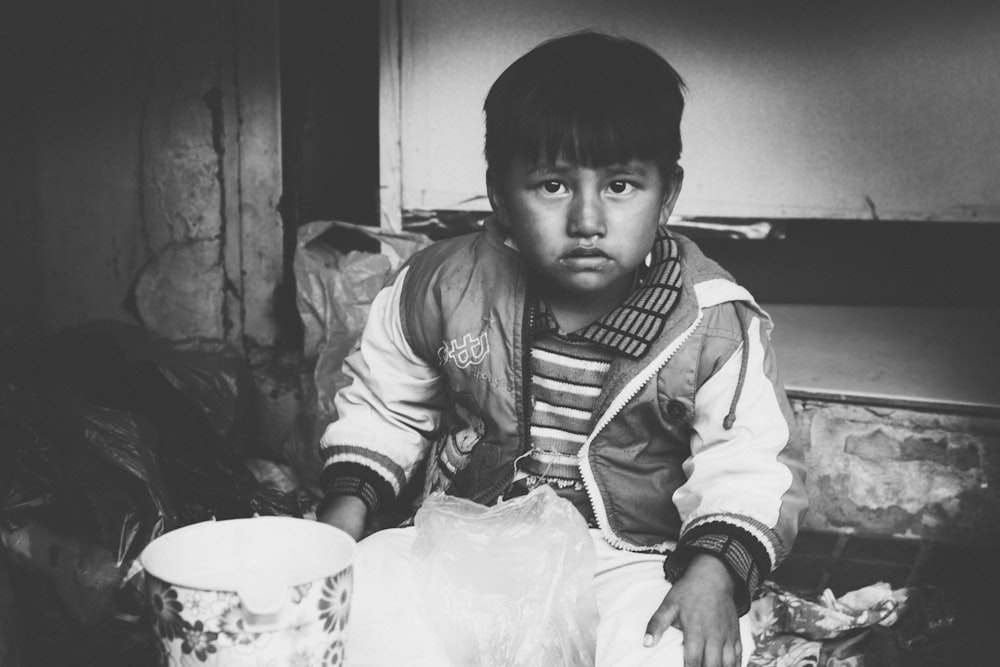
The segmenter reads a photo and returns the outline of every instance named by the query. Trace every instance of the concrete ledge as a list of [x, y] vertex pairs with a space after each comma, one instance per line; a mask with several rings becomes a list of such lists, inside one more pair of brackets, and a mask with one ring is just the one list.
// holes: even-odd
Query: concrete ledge
[[790, 395], [879, 405], [1000, 416], [1000, 309], [986, 309], [781, 304], [764, 306], [776, 322], [773, 338], [783, 379]]

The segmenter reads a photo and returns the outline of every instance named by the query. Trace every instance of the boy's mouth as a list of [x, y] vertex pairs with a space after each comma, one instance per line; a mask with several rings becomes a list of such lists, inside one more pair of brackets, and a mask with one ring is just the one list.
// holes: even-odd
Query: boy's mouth
[[610, 260], [610, 256], [598, 249], [593, 247], [577, 247], [564, 254], [560, 260], [561, 264], [567, 268], [574, 271], [587, 271], [604, 270]]
[[608, 258], [608, 255], [599, 249], [592, 247], [576, 247], [564, 255], [564, 258], [568, 259], [589, 258]]

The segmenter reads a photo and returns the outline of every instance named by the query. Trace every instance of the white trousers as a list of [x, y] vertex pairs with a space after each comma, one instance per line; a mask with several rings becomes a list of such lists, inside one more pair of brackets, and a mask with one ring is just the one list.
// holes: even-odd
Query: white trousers
[[[416, 533], [414, 528], [380, 530], [359, 543], [355, 565], [355, 579], [346, 650], [346, 664], [352, 667], [441, 667], [450, 665], [448, 654], [430, 620], [419, 593], [411, 552]], [[670, 627], [655, 647], [643, 647], [642, 641], [648, 621], [671, 587], [663, 573], [664, 556], [626, 552], [610, 547], [597, 530], [590, 530], [596, 553], [596, 570], [593, 583], [600, 618], [597, 631], [596, 667], [683, 667], [682, 632]], [[748, 614], [739, 619], [745, 666], [754, 648]]]

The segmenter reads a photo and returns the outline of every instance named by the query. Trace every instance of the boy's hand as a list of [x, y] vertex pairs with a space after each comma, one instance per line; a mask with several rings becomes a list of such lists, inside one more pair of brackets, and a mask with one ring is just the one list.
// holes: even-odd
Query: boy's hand
[[367, 515], [367, 508], [359, 497], [341, 495], [339, 496], [327, 496], [319, 505], [316, 512], [318, 521], [324, 522], [345, 531], [356, 541], [361, 539], [364, 533]]
[[737, 667], [741, 666], [742, 654], [738, 618], [733, 596], [734, 584], [732, 577], [723, 563], [712, 555], [699, 554], [694, 556], [681, 578], [674, 584], [648, 623], [644, 645], [651, 646], [657, 643], [666, 629], [672, 625], [683, 631], [684, 667]]

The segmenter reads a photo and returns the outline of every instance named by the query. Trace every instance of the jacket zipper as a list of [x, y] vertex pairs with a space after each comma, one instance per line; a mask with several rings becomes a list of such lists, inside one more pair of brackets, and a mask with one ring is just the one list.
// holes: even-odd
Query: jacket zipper
[[[525, 315], [522, 326], [522, 373], [520, 378], [522, 391], [522, 410], [525, 435], [522, 439], [521, 448], [523, 452], [516, 457], [509, 471], [498, 484], [493, 487], [485, 494], [479, 494], [478, 498], [480, 502], [487, 500], [492, 503], [494, 499], [505, 497], [510, 491], [516, 477], [518, 461], [530, 453], [530, 423], [532, 410], [530, 390], [527, 388], [530, 376], [531, 350], [532, 335], [534, 330], [534, 323], [535, 311], [531, 297], [530, 288], [526, 288], [525, 299]], [[499, 496], [496, 495], [499, 490]]]
[[515, 457], [512, 468], [511, 476], [504, 490], [504, 495], [508, 494], [516, 477], [519, 463], [522, 459], [530, 455], [532, 450], [531, 439], [531, 421], [533, 409], [531, 387], [531, 349], [533, 340], [535, 313], [535, 308], [530, 294], [526, 294], [526, 310], [525, 325], [522, 332], [522, 372], [521, 376], [522, 396], [522, 409], [524, 429], [524, 437], [521, 445], [522, 453]]
[[530, 451], [531, 443], [531, 421], [533, 408], [532, 403], [531, 380], [531, 352], [533, 340], [536, 309], [530, 293], [526, 291], [526, 306], [527, 314], [524, 329], [522, 333], [522, 371], [521, 375], [523, 420], [525, 432], [524, 441], [521, 445], [525, 452]]
[[662, 367], [667, 364], [676, 352], [694, 332], [702, 320], [703, 314], [700, 309], [693, 324], [685, 331], [644, 370], [633, 378], [614, 399], [582, 446], [579, 453], [579, 466], [583, 483], [600, 530], [605, 540], [614, 547], [624, 550], [642, 552], [663, 552], [667, 542], [649, 547], [641, 547], [629, 543], [615, 534], [610, 526], [605, 505], [596, 484], [596, 480], [590, 466], [589, 455], [591, 443], [603, 429]]

